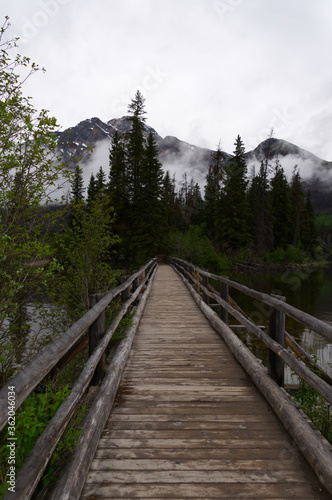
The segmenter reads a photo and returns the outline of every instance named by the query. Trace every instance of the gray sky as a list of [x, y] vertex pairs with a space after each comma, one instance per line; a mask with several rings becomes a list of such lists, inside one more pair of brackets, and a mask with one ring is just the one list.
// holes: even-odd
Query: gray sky
[[35, 107], [48, 109], [64, 129], [85, 119], [97, 116], [104, 121], [125, 115], [128, 104], [138, 88], [146, 98], [147, 122], [162, 136], [171, 135], [200, 146], [215, 149], [219, 141], [223, 150], [231, 153], [236, 135], [240, 134], [248, 151], [267, 138], [272, 126], [276, 137], [290, 141], [324, 159], [332, 161], [332, 66], [329, 59], [332, 46], [332, 0], [30, 0], [1, 0], [0, 8], [2, 20], [6, 14], [10, 17], [12, 35], [21, 36], [19, 52], [45, 68], [47, 73], [34, 75], [25, 86], [25, 93], [34, 97]]

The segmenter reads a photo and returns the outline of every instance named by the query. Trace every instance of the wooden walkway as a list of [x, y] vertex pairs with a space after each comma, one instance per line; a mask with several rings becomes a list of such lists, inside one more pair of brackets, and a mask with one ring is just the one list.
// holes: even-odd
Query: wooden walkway
[[81, 499], [123, 498], [158, 499], [219, 499], [229, 498], [310, 499], [327, 498], [313, 472], [268, 405], [198, 308], [181, 280], [169, 266], [162, 265], [158, 268], [151, 292], [123, 377], [116, 401], [103, 433], [82, 493]]

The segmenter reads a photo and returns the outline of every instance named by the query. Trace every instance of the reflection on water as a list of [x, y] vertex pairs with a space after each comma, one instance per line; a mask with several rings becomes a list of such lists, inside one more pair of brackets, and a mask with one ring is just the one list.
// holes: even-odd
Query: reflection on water
[[[282, 273], [270, 272], [245, 274], [233, 273], [229, 275], [230, 279], [262, 292], [285, 296], [288, 303], [299, 309], [332, 325], [332, 269], [328, 267], [312, 271], [304, 269], [289, 270]], [[326, 340], [292, 319], [286, 317], [286, 330], [304, 347], [312, 349], [320, 364], [332, 377], [332, 345]], [[268, 326], [269, 316], [269, 306], [263, 304], [247, 297], [233, 289], [230, 289], [230, 295], [251, 318], [257, 324]], [[267, 347], [252, 334], [247, 332], [237, 333], [252, 350], [257, 357], [266, 365], [267, 361]], [[286, 370], [286, 383], [295, 382], [290, 380], [290, 371]], [[231, 317], [230, 323], [234, 322]]]
[[[61, 332], [65, 331], [68, 326], [64, 312], [58, 309], [53, 305], [49, 303], [31, 302], [22, 302], [17, 311], [15, 318], [10, 318], [6, 319], [0, 332], [0, 354], [7, 353], [7, 355], [0, 358], [0, 372], [8, 369], [17, 371], [21, 369]], [[0, 386], [2, 385], [0, 379]]]

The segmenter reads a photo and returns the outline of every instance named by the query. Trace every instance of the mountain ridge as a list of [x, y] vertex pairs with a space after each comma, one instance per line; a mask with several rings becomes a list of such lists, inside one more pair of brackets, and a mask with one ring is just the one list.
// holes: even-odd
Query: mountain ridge
[[[332, 163], [322, 159], [296, 145], [282, 139], [270, 138], [262, 142], [254, 149], [246, 153], [246, 158], [249, 172], [258, 171], [261, 161], [267, 158], [272, 162], [278, 159], [283, 167], [289, 171], [297, 165], [303, 180], [304, 189], [311, 191], [312, 199], [315, 210], [332, 210]], [[108, 160], [108, 151], [115, 132], [121, 135], [126, 133], [130, 130], [131, 124], [128, 115], [120, 118], [114, 118], [104, 122], [97, 117], [86, 119], [80, 122], [75, 126], [57, 134], [59, 143], [58, 151], [68, 165], [73, 167], [79, 161], [83, 169], [89, 165], [91, 170], [93, 163], [98, 161], [94, 158], [95, 151], [101, 149], [103, 153], [102, 157], [103, 161]], [[194, 177], [199, 184], [203, 185], [211, 162], [211, 154], [215, 151], [191, 144], [169, 135], [163, 138], [151, 127], [145, 124], [145, 136], [152, 131], [159, 149], [159, 158], [165, 171], [168, 170], [177, 176], [184, 173]], [[229, 153], [222, 151], [223, 164], [227, 164], [232, 157]]]

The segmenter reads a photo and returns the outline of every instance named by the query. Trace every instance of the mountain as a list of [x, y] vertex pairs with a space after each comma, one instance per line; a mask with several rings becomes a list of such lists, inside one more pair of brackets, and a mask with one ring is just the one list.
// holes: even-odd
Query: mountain
[[[77, 125], [58, 134], [59, 148], [59, 152], [67, 163], [72, 167], [79, 161], [83, 170], [92, 163], [100, 161], [101, 157], [108, 162], [108, 153], [115, 130], [120, 135], [127, 133], [130, 129], [131, 123], [127, 116], [117, 119], [112, 119], [105, 123], [98, 118], [93, 118], [84, 120]], [[210, 159], [211, 150], [192, 145], [178, 139], [172, 136], [167, 136], [163, 138], [152, 128], [145, 124], [145, 137], [151, 131], [155, 137], [159, 150], [159, 158], [162, 163], [165, 170], [170, 170], [172, 174], [176, 174], [177, 181], [181, 179], [181, 174], [187, 172], [195, 177], [196, 181], [202, 183], [204, 182]], [[228, 161], [231, 156], [224, 152], [225, 161]], [[95, 167], [99, 168], [100, 164]]]
[[299, 168], [300, 174], [303, 180], [303, 185], [305, 192], [310, 191], [312, 201], [316, 211], [328, 210], [332, 210], [332, 162], [328, 162], [305, 150], [295, 145], [284, 140], [274, 138], [270, 138], [262, 142], [252, 151], [248, 152], [246, 156], [249, 169], [255, 166], [256, 172], [262, 160], [268, 157], [270, 165], [274, 166], [277, 158], [289, 178], [295, 166]]
[[[271, 138], [262, 142], [253, 150], [246, 153], [249, 174], [254, 170], [258, 172], [261, 161], [268, 155], [272, 170], [277, 158], [287, 174], [289, 178], [296, 164], [302, 176], [305, 190], [310, 190], [315, 210], [332, 210], [332, 162], [325, 161], [293, 144], [281, 139]], [[131, 123], [127, 116], [117, 119], [112, 119], [105, 123], [97, 117], [84, 120], [74, 127], [58, 133], [59, 151], [65, 161], [72, 167], [79, 161], [83, 170], [90, 173], [97, 170], [101, 165], [107, 172], [109, 150], [113, 136], [116, 131], [121, 135], [130, 130]], [[145, 124], [145, 135], [152, 131], [159, 148], [159, 158], [165, 169], [176, 175], [177, 182], [181, 180], [183, 174], [187, 173], [189, 177], [193, 177], [203, 187], [211, 158], [212, 150], [196, 146], [180, 140], [172, 136], [161, 137], [154, 129]], [[224, 165], [228, 163], [233, 155], [223, 152]]]

